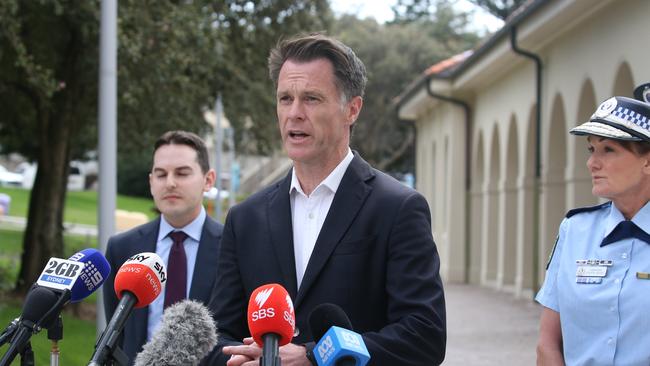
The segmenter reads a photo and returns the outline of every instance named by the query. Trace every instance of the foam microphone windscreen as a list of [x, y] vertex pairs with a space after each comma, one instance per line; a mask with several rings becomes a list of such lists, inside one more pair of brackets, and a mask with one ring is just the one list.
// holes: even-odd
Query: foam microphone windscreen
[[159, 328], [154, 332], [150, 341], [144, 345], [143, 350], [137, 355], [134, 366], [141, 366], [154, 365], [161, 366], [188, 365], [198, 365], [203, 358], [213, 349], [217, 342], [217, 336], [215, 323], [208, 309], [199, 302], [192, 300], [183, 300], [165, 309]]
[[117, 272], [115, 277], [114, 286], [117, 297], [121, 299], [124, 291], [130, 292], [137, 298], [137, 302], [134, 307], [139, 308], [145, 307], [155, 300], [161, 293], [166, 282], [166, 269], [163, 261], [156, 253], [148, 252], [144, 252], [135, 255], [128, 259], [120, 268]]
[[353, 330], [353, 328], [349, 318], [342, 308], [337, 305], [330, 303], [323, 303], [315, 307], [311, 312], [309, 316], [309, 323], [314, 341], [318, 342], [323, 336], [333, 325], [344, 329]]
[[26, 320], [35, 323], [42, 319], [58, 301], [59, 297], [56, 292], [48, 288], [39, 286], [32, 286], [25, 299], [22, 310], [21, 320]]
[[251, 295], [248, 306], [248, 323], [249, 329], [253, 338], [257, 344], [262, 345], [264, 344], [262, 336], [266, 334], [275, 334], [279, 336], [278, 345], [281, 346], [288, 344], [293, 337], [295, 326], [295, 315], [292, 300], [285, 288], [278, 284], [269, 284], [258, 287]]
[[84, 263], [85, 265], [80, 276], [76, 280], [71, 290], [71, 296], [70, 301], [74, 303], [83, 300], [99, 288], [105, 281], [109, 275], [111, 270], [110, 265], [104, 256], [98, 250], [91, 248], [87, 248], [72, 255], [69, 259]]

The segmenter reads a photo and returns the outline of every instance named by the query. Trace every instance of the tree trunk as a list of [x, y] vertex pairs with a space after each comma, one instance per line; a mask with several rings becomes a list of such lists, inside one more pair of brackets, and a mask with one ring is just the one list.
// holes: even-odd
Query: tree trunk
[[28, 219], [23, 241], [23, 249], [20, 269], [15, 288], [16, 293], [25, 294], [30, 287], [36, 280], [50, 257], [63, 257], [63, 215], [67, 181], [69, 158], [69, 140], [70, 126], [65, 123], [46, 123], [51, 121], [46, 121], [40, 124], [42, 128], [39, 138], [41, 152], [38, 158], [38, 167], [30, 198]]

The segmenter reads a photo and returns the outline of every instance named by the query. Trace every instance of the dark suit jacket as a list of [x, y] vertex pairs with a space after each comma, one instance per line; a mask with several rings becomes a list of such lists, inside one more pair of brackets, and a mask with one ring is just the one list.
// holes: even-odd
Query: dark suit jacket
[[246, 315], [250, 294], [259, 286], [270, 283], [278, 283], [285, 287], [293, 299], [299, 333], [292, 342], [314, 347], [308, 320], [311, 310], [319, 304], [328, 302], [339, 305], [348, 315], [356, 332], [361, 333], [371, 356], [370, 365], [400, 366], [409, 365], [429, 366], [441, 363], [445, 355], [446, 333], [444, 296], [439, 271], [439, 259], [431, 232], [430, 213], [426, 201], [420, 194], [370, 166], [356, 154], [339, 186], [310, 258], [301, 287], [297, 288], [294, 257], [291, 212], [289, 194], [291, 174], [279, 182], [257, 193], [230, 210], [226, 220], [215, 289], [209, 306], [218, 325], [219, 343], [206, 362], [211, 365], [224, 365], [228, 357], [220, 353], [221, 346], [238, 343], [249, 334]]
[[[135, 254], [146, 252], [155, 252], [161, 218], [152, 221], [110, 238], [107, 245], [106, 257], [111, 266], [111, 274], [103, 286], [105, 312], [107, 322], [110, 320], [119, 302], [114, 291], [114, 282], [116, 272], [128, 258]], [[220, 242], [223, 229], [223, 225], [206, 216], [199, 245], [189, 297], [206, 304], [210, 299], [215, 277]], [[137, 354], [146, 342], [148, 322], [148, 306], [140, 309], [135, 309], [126, 321], [120, 346], [129, 358], [129, 364], [133, 363]]]

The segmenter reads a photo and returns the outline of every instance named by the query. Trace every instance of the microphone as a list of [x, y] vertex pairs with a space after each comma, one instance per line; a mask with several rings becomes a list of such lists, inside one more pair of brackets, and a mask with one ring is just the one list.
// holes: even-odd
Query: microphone
[[80, 251], [71, 256], [69, 260], [80, 262], [85, 264], [79, 277], [76, 281], [72, 288], [72, 292], [70, 300], [73, 303], [79, 302], [87, 297], [101, 287], [110, 274], [111, 270], [110, 264], [101, 252], [92, 248], [88, 248]]
[[318, 366], [363, 366], [367, 364], [370, 358], [369, 354], [362, 337], [357, 333], [352, 331], [352, 325], [348, 317], [340, 307], [334, 304], [328, 303], [317, 305], [309, 315], [309, 322], [311, 330], [315, 340], [320, 339], [313, 350], [313, 356]]
[[112, 357], [119, 337], [129, 316], [133, 309], [148, 306], [162, 291], [166, 281], [166, 269], [163, 261], [156, 253], [144, 252], [130, 257], [118, 270], [115, 277], [114, 286], [119, 302], [114, 313], [95, 346], [95, 350], [88, 365], [104, 365], [108, 359]]
[[192, 300], [183, 300], [165, 309], [162, 318], [159, 328], [154, 332], [150, 341], [143, 346], [143, 350], [136, 356], [134, 366], [144, 366], [153, 365], [164, 366], [187, 365], [196, 366], [213, 348], [217, 342], [217, 336], [215, 323], [208, 309], [202, 303]]
[[[110, 265], [101, 253], [93, 249], [86, 249], [77, 253], [67, 260], [53, 257], [49, 259], [47, 264], [36, 282], [30, 289], [26, 297], [21, 316], [15, 328], [11, 331], [15, 333], [11, 341], [11, 345], [0, 362], [3, 366], [11, 363], [18, 353], [22, 352], [32, 335], [38, 332], [43, 328], [50, 328], [57, 320], [62, 308], [72, 299], [79, 301], [88, 296], [100, 286], [110, 271]], [[96, 285], [91, 289], [85, 286], [80, 278], [89, 270], [89, 263], [103, 279], [99, 282], [95, 281]]]
[[37, 286], [33, 286], [26, 296], [21, 315], [10, 345], [7, 351], [0, 362], [2, 366], [10, 365], [17, 354], [22, 352], [32, 335], [40, 330], [39, 323], [51, 309], [55, 307], [60, 298], [57, 293], [46, 287]]
[[279, 347], [288, 344], [293, 337], [295, 326], [295, 316], [293, 304], [291, 298], [285, 288], [278, 284], [269, 284], [258, 287], [251, 295], [248, 306], [248, 323], [249, 329], [253, 338], [257, 344], [262, 345], [263, 349], [262, 356], [260, 360], [260, 366], [280, 366]]

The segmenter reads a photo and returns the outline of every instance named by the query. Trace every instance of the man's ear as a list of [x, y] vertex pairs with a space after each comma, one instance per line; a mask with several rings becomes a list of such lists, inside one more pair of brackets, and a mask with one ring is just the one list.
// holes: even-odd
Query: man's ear
[[208, 191], [213, 187], [216, 180], [216, 173], [214, 169], [208, 169], [210, 170], [206, 173], [204, 185], [204, 192]]
[[360, 96], [354, 96], [347, 104], [347, 120], [349, 121], [350, 125], [354, 123], [357, 119], [359, 115], [363, 105], [363, 98]]

